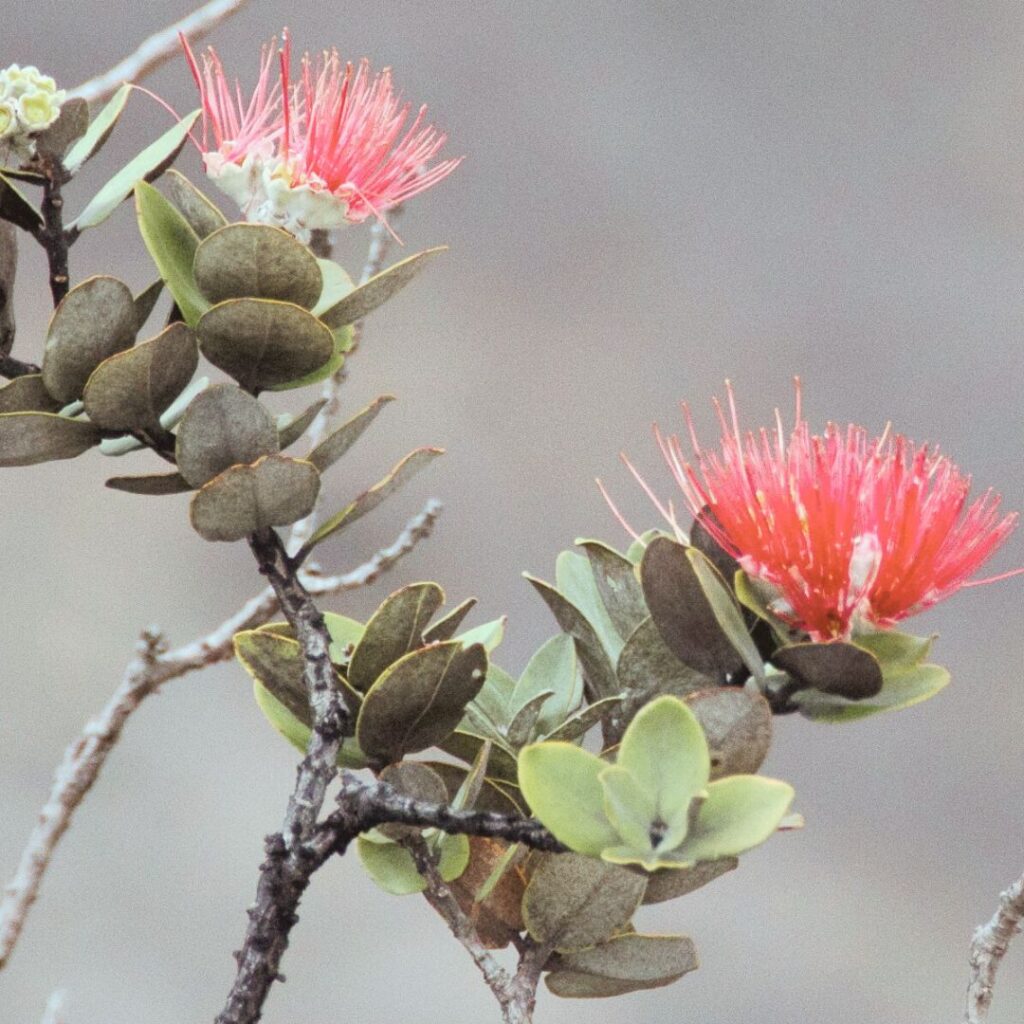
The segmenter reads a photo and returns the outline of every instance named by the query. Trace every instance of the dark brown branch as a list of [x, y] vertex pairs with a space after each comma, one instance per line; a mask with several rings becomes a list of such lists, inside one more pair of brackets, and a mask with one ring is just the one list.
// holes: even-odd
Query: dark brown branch
[[64, 229], [62, 188], [65, 177], [65, 171], [59, 162], [46, 168], [46, 180], [43, 191], [42, 212], [44, 224], [35, 236], [46, 252], [49, 271], [49, 282], [54, 308], [58, 305], [69, 289], [68, 249], [72, 240]]
[[236, 954], [237, 976], [216, 1024], [253, 1024], [260, 1019], [265, 998], [279, 974], [280, 961], [287, 947], [299, 902], [313, 872], [325, 860], [310, 846], [328, 786], [336, 774], [337, 757], [344, 736], [352, 730], [350, 717], [335, 683], [335, 672], [329, 656], [330, 638], [322, 616], [303, 585], [276, 532], [267, 529], [250, 536], [250, 545], [262, 574], [267, 577], [304, 652], [304, 674], [314, 722], [305, 758], [299, 764], [295, 787], [290, 798], [281, 831], [267, 838], [266, 852], [243, 946]]
[[365, 782], [346, 772], [338, 800], [338, 809], [326, 818], [318, 830], [312, 844], [318, 854], [347, 844], [354, 835], [385, 823], [397, 823], [438, 829], [449, 833], [496, 838], [550, 852], [565, 852], [566, 848], [543, 826], [535, 820], [515, 815], [484, 811], [456, 810], [447, 805], [414, 799], [399, 793], [384, 781]]

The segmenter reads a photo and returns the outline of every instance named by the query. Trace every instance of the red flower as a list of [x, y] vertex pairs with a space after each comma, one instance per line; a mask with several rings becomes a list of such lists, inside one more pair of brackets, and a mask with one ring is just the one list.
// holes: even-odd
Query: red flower
[[[999, 515], [999, 498], [990, 491], [968, 503], [970, 482], [946, 456], [889, 432], [873, 440], [862, 427], [828, 424], [822, 435], [813, 434], [801, 415], [798, 381], [795, 424], [788, 439], [778, 414], [775, 430], [755, 433], [740, 431], [731, 385], [727, 384], [729, 419], [715, 400], [723, 435], [717, 452], [701, 449], [687, 408], [683, 406], [694, 454], [689, 462], [678, 436], [665, 436], [655, 427], [657, 441], [691, 511], [748, 573], [772, 584], [780, 594], [773, 610], [818, 641], [848, 637], [861, 621], [883, 629], [938, 602], [960, 588], [992, 580], [967, 581], [1013, 530], [1017, 514]], [[673, 504], [663, 505], [626, 460], [627, 464], [679, 536]]]
[[336, 51], [323, 52], [314, 59], [304, 54], [299, 81], [292, 83], [290, 42], [286, 31], [280, 52], [275, 40], [263, 48], [257, 85], [247, 101], [237, 84], [232, 88], [215, 51], [211, 47], [198, 63], [184, 38], [182, 42], [200, 93], [203, 112], [203, 140], [201, 148], [208, 175], [240, 205], [247, 219], [283, 225], [302, 237], [315, 228], [333, 228], [382, 214], [448, 176], [461, 160], [449, 159], [430, 166], [447, 139], [425, 120], [426, 107], [422, 107], [407, 127], [411, 106], [395, 94], [389, 68], [375, 75], [365, 59], [356, 66], [342, 61]]

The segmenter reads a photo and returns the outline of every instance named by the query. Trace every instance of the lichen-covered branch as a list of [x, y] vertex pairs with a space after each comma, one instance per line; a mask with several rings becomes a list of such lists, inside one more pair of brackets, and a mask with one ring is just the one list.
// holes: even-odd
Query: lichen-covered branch
[[296, 921], [298, 904], [318, 861], [308, 845], [318, 826], [318, 817], [329, 785], [337, 771], [337, 759], [343, 738], [351, 732], [352, 722], [336, 680], [329, 652], [331, 640], [322, 615], [300, 582], [295, 568], [276, 532], [266, 529], [251, 535], [250, 544], [261, 573], [267, 577], [303, 650], [305, 682], [312, 716], [312, 728], [306, 755], [299, 764], [295, 786], [288, 803], [281, 831], [267, 838], [266, 851], [243, 945], [236, 955], [239, 970], [217, 1024], [253, 1024], [260, 1019], [264, 1001], [279, 972], [280, 961], [288, 945], [291, 929]]
[[969, 958], [971, 973], [967, 993], [964, 1024], [983, 1024], [987, 1019], [992, 999], [996, 973], [1013, 937], [1020, 931], [1024, 920], [1024, 875], [1000, 895], [998, 909], [989, 922], [976, 930], [971, 943]]
[[[71, 822], [74, 813], [98, 777], [128, 718], [146, 697], [168, 681], [228, 659], [233, 655], [233, 638], [236, 632], [256, 627], [270, 620], [280, 607], [275, 590], [269, 586], [211, 632], [187, 644], [168, 651], [158, 630], [144, 632], [137, 655], [126, 668], [122, 682], [101, 712], [87, 723], [81, 735], [68, 747], [56, 771], [49, 796], [23, 850], [16, 873], [6, 887], [0, 905], [0, 970], [6, 965], [23, 930], [24, 924], [55, 850]], [[441, 511], [440, 503], [431, 500], [408, 524], [396, 540], [349, 573], [327, 576], [306, 572], [300, 576], [308, 592], [319, 595], [336, 593], [368, 585], [429, 535]]]
[[188, 16], [149, 37], [130, 55], [105, 72], [68, 91], [70, 96], [84, 99], [90, 103], [105, 101], [124, 83], [137, 81], [145, 77], [179, 52], [179, 33], [191, 41], [201, 39], [224, 20], [245, 6], [248, 0], [212, 0]]

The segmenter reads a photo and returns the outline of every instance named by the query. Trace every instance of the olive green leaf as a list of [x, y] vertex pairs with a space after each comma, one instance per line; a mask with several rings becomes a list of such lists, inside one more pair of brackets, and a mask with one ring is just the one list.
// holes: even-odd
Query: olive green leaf
[[263, 389], [290, 382], [321, 367], [333, 355], [334, 339], [329, 329], [306, 310], [297, 305], [276, 300], [253, 298], [235, 298], [223, 301], [206, 311], [196, 325], [201, 351], [210, 362], [230, 375], [248, 390]]
[[51, 126], [35, 136], [34, 140], [37, 155], [48, 160], [60, 159], [73, 143], [80, 139], [89, 128], [89, 115], [88, 104], [84, 99], [73, 97], [65, 100], [61, 106], [58, 118]]
[[311, 451], [307, 458], [322, 473], [341, 458], [363, 434], [384, 406], [394, 400], [393, 395], [383, 395], [374, 400], [349, 420], [331, 433], [327, 438]]
[[133, 301], [135, 313], [136, 332], [141, 331], [152, 313], [163, 290], [164, 284], [163, 280], [159, 278], [134, 297]]
[[319, 399], [296, 416], [286, 414], [282, 417], [278, 417], [277, 424], [280, 450], [284, 450], [301, 438], [313, 423], [320, 411], [327, 403], [327, 399]]
[[322, 279], [322, 290], [312, 310], [313, 314], [319, 317], [343, 298], [352, 292], [355, 286], [349, 274], [337, 263], [331, 260], [320, 258], [318, 262]]
[[503, 616], [485, 623], [458, 634], [455, 638], [465, 645], [480, 643], [489, 654], [500, 645], [503, 639], [507, 620], [507, 616]]
[[625, 640], [648, 615], [643, 593], [632, 562], [602, 542], [578, 539], [576, 543], [585, 549], [601, 601], [606, 609], [619, 636]]
[[[448, 792], [443, 779], [430, 767], [422, 763], [410, 761], [404, 761], [399, 763], [388, 765], [380, 774], [380, 780], [391, 786], [399, 793], [413, 799], [438, 804], [446, 804], [448, 800]], [[379, 826], [378, 831], [389, 839], [397, 841], [413, 835], [419, 835], [422, 829], [416, 826], [397, 823], [387, 823]]]
[[238, 541], [258, 530], [270, 527], [288, 525], [308, 515], [315, 507], [320, 485], [319, 475], [309, 463], [278, 455], [267, 455], [250, 465], [234, 465], [203, 485], [193, 498], [190, 507], [190, 519], [194, 529], [208, 541]]
[[63, 407], [63, 403], [51, 396], [45, 387], [41, 374], [27, 374], [14, 379], [0, 388], [0, 413], [35, 412], [57, 412]]
[[194, 335], [185, 324], [178, 322], [171, 325], [154, 338], [104, 360], [90, 375], [83, 391], [85, 410], [90, 420], [105, 429], [131, 431], [157, 431], [161, 430], [160, 417], [189, 383], [198, 365], [198, 351]]
[[220, 227], [202, 240], [196, 251], [193, 264], [193, 276], [201, 292], [213, 305], [234, 298], [258, 298], [278, 300], [308, 309], [313, 306], [321, 292], [323, 284], [320, 267], [314, 254], [290, 233], [280, 228], [264, 224], [236, 223]]
[[574, 640], [565, 633], [547, 640], [529, 660], [509, 699], [509, 706], [516, 714], [540, 693], [548, 692], [549, 697], [545, 699], [538, 711], [535, 728], [544, 736], [559, 727], [582, 700], [582, 682], [578, 667], [578, 660]]
[[180, 422], [176, 440], [176, 461], [182, 475], [193, 487], [199, 487], [233, 465], [252, 463], [264, 455], [275, 454], [278, 450], [278, 434], [273, 418], [258, 400], [231, 384], [218, 384], [200, 393], [190, 404]]
[[765, 698], [744, 688], [728, 687], [715, 687], [690, 694], [685, 697], [686, 704], [699, 721], [709, 748], [712, 779], [738, 774], [753, 774], [760, 768], [769, 750], [772, 733], [772, 712]]
[[179, 172], [172, 168], [165, 173], [163, 180], [169, 200], [185, 219], [197, 236], [201, 240], [227, 224], [227, 219], [214, 203], [187, 178]]
[[418, 253], [388, 268], [353, 290], [329, 308], [320, 313], [320, 317], [330, 328], [335, 329], [358, 321], [398, 293], [433, 257], [446, 250], [447, 246], [440, 246]]
[[690, 867], [674, 870], [663, 870], [654, 872], [649, 875], [643, 900], [643, 904], [652, 904], [678, 898], [694, 891], [738, 867], [739, 862], [737, 857], [728, 857], [717, 860], [701, 862]]
[[423, 635], [428, 623], [444, 602], [444, 591], [435, 583], [425, 582], [406, 586], [388, 596], [370, 618], [352, 655], [347, 675], [351, 685], [360, 692], [366, 692], [386, 669], [408, 653], [424, 645]]
[[622, 649], [616, 667], [616, 674], [621, 688], [642, 697], [670, 694], [681, 697], [689, 693], [714, 685], [714, 680], [682, 663], [666, 644], [653, 620], [648, 616], [631, 634]]
[[574, 551], [562, 551], [556, 560], [556, 585], [560, 593], [580, 610], [593, 627], [610, 661], [614, 664], [625, 638], [616, 627], [604, 601], [595, 576], [595, 570], [587, 557]]
[[110, 477], [104, 484], [109, 488], [135, 494], [150, 495], [166, 495], [184, 493], [194, 489], [179, 473], [161, 474]]
[[103, 360], [133, 345], [136, 331], [136, 317], [133, 297], [127, 285], [115, 278], [107, 276], [93, 276], [69, 291], [55, 310], [49, 325], [42, 366], [43, 383], [54, 398], [66, 403], [79, 399], [88, 377]]
[[698, 968], [699, 961], [694, 943], [686, 936], [631, 934], [615, 935], [598, 945], [557, 956], [553, 970], [544, 978], [551, 993], [564, 998], [594, 998], [615, 996], [630, 992], [666, 986]]
[[479, 644], [464, 648], [455, 640], [410, 652], [386, 669], [366, 693], [356, 725], [356, 736], [360, 746], [372, 760], [385, 764], [400, 760], [404, 755], [434, 746], [443, 741], [459, 724], [466, 705], [478, 692], [483, 682], [487, 667], [486, 654]]
[[607, 939], [628, 922], [639, 905], [646, 883], [642, 875], [586, 857], [569, 853], [545, 855], [531, 877], [523, 897], [523, 916], [529, 933], [534, 940], [562, 951], [578, 950], [593, 946]]
[[423, 642], [428, 643], [447, 640], [452, 638], [470, 611], [477, 602], [477, 598], [470, 598], [465, 600], [423, 632]]
[[73, 420], [50, 412], [0, 413], [0, 467], [28, 466], [48, 461], [74, 458], [100, 442], [100, 432], [95, 425], [83, 420]]
[[669, 649], [684, 663], [702, 674], [716, 678], [734, 673], [743, 666], [743, 661], [722, 629], [684, 546], [666, 537], [654, 537], [647, 546], [640, 564], [641, 582], [652, 619]]
[[199, 238], [184, 216], [162, 195], [150, 185], [141, 182], [135, 186], [136, 210], [141, 237], [160, 274], [187, 324], [193, 328], [211, 305], [198, 289], [192, 274], [192, 265]]
[[295, 558], [300, 564], [314, 547], [333, 534], [357, 521], [380, 505], [384, 500], [399, 489], [437, 456], [443, 454], [444, 449], [423, 447], [414, 450], [406, 456], [381, 480], [323, 523]]
[[68, 228], [72, 231], [80, 231], [101, 224], [133, 190], [140, 181], [151, 182], [160, 176], [174, 161], [183, 146], [192, 127], [202, 111], [196, 110], [183, 118], [135, 157], [106, 183], [90, 201]]

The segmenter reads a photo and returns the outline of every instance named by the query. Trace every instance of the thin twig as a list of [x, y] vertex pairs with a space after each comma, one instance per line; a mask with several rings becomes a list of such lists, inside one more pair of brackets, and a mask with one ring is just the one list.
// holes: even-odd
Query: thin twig
[[6, 221], [0, 221], [0, 357], [6, 358], [12, 349], [15, 336], [14, 289], [17, 266], [17, 232], [13, 225]]
[[[311, 425], [307, 433], [309, 449], [313, 449], [325, 439], [339, 411], [339, 391], [346, 372], [343, 365], [337, 372], [324, 381], [321, 396], [325, 403]], [[381, 270], [389, 248], [391, 237], [382, 222], [377, 220], [370, 229], [370, 241], [366, 259], [358, 284], [364, 284]], [[317, 525], [317, 507], [311, 514], [292, 525], [288, 542], [288, 551], [293, 554], [297, 552], [309, 541]], [[356, 350], [363, 328], [363, 320], [353, 325], [353, 342], [349, 355]], [[396, 207], [389, 213], [392, 221], [400, 215], [401, 207]], [[321, 246], [327, 244], [321, 235], [313, 239]]]
[[[68, 747], [55, 775], [50, 794], [21, 856], [19, 865], [0, 902], [0, 970], [8, 963], [55, 850], [81, 801], [95, 782], [126, 721], [144, 698], [169, 681], [232, 657], [234, 635], [241, 630], [252, 629], [270, 620], [280, 607], [274, 588], [268, 587], [205, 636], [170, 651], [160, 651], [161, 638], [155, 629], [144, 634], [137, 657], [127, 666], [122, 683], [101, 712], [86, 725], [80, 737]], [[350, 573], [324, 577], [308, 572], [301, 576], [309, 593], [320, 595], [334, 594], [367, 585], [392, 566], [430, 534], [441, 510], [439, 502], [431, 501], [408, 524], [396, 540]]]
[[999, 895], [999, 908], [989, 922], [975, 931], [970, 948], [969, 960], [971, 971], [966, 1000], [964, 1024], [982, 1024], [988, 1017], [997, 970], [1013, 938], [1021, 929], [1024, 918], [1024, 875]]
[[245, 6], [248, 0], [213, 0], [186, 17], [149, 37], [129, 56], [107, 71], [68, 91], [69, 96], [82, 98], [91, 103], [107, 100], [123, 83], [137, 81], [145, 77], [179, 52], [179, 32], [191, 42], [202, 38], [224, 20]]
[[69, 290], [69, 268], [68, 257], [71, 240], [63, 225], [63, 210], [64, 202], [61, 191], [66, 172], [58, 159], [52, 166], [48, 166], [42, 201], [43, 227], [34, 235], [46, 251], [49, 273], [49, 282], [54, 308], [58, 305]]

